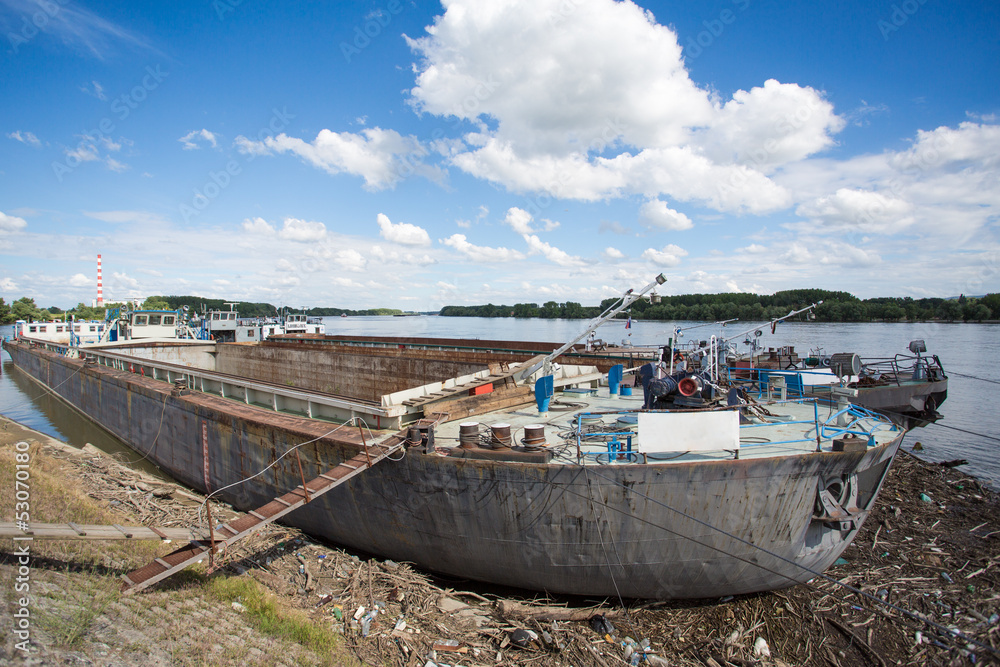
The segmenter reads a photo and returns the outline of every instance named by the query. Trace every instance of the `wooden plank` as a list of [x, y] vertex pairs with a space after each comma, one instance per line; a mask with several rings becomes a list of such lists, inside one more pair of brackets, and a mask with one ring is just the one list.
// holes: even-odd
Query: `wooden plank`
[[[35, 539], [82, 540], [166, 540], [188, 541], [202, 538], [201, 531], [189, 528], [153, 528], [141, 526], [116, 527], [103, 525], [49, 524], [33, 523], [31, 527], [31, 536]], [[29, 535], [15, 524], [3, 522], [0, 526], [0, 538], [8, 538]]]

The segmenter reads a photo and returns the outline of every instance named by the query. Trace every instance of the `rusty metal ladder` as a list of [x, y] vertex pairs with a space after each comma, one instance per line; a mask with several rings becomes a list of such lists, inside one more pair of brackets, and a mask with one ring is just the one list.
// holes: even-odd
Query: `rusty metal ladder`
[[211, 559], [218, 553], [239, 540], [252, 534], [265, 525], [277, 520], [366, 470], [404, 446], [406, 441], [399, 441], [389, 446], [381, 445], [371, 445], [352, 458], [344, 461], [316, 478], [299, 486], [265, 505], [211, 531], [212, 537], [208, 540], [193, 540], [189, 544], [153, 561], [145, 566], [122, 576], [123, 582], [121, 589], [123, 593], [136, 592], [156, 583], [202, 560], [207, 556]]

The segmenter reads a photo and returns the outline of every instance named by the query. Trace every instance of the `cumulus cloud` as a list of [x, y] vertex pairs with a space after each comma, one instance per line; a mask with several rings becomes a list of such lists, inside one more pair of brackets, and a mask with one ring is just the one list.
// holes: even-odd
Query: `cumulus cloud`
[[693, 227], [693, 222], [684, 214], [669, 208], [665, 202], [658, 200], [649, 200], [640, 208], [640, 217], [648, 226], [669, 231], [680, 231]]
[[407, 223], [399, 223], [393, 224], [386, 215], [379, 213], [377, 216], [377, 223], [380, 229], [380, 236], [388, 241], [409, 246], [429, 246], [431, 243], [428, 233], [422, 227]]
[[411, 102], [418, 111], [464, 119], [480, 125], [480, 130], [465, 136], [467, 148], [451, 157], [451, 164], [473, 175], [516, 191], [542, 191], [557, 197], [592, 201], [635, 194], [699, 202], [718, 210], [761, 213], [790, 206], [790, 196], [766, 176], [776, 168], [825, 149], [844, 124], [818, 90], [771, 80], [748, 91], [739, 90], [724, 104], [708, 89], [699, 87], [688, 76], [675, 32], [632, 3], [602, 0], [569, 6], [561, 0], [510, 0], [493, 4], [488, 12], [468, 0], [453, 0], [423, 38], [408, 41], [421, 60]]
[[41, 142], [34, 133], [27, 131], [22, 131], [18, 130], [7, 134], [7, 137], [23, 143], [37, 147], [41, 146]]
[[612, 247], [607, 247], [602, 253], [607, 259], [614, 260], [620, 260], [625, 258], [625, 254], [616, 248]]
[[323, 223], [292, 218], [286, 218], [283, 222], [283, 228], [277, 233], [281, 238], [292, 241], [306, 243], [320, 240], [326, 236], [326, 228]]
[[8, 277], [0, 278], [0, 291], [11, 292], [18, 289], [18, 284]]
[[258, 217], [244, 219], [242, 226], [243, 230], [251, 234], [270, 235], [275, 233], [275, 229], [265, 219]]
[[435, 181], [442, 182], [444, 174], [438, 167], [427, 164], [422, 160], [430, 153], [414, 136], [405, 137], [394, 131], [376, 127], [364, 129], [360, 134], [346, 132], [340, 133], [325, 129], [319, 132], [312, 143], [283, 134], [260, 141], [253, 141], [242, 136], [237, 137], [236, 144], [239, 150], [246, 154], [259, 155], [290, 152], [310, 164], [331, 174], [347, 173], [363, 177], [366, 189], [381, 190], [394, 187], [399, 181], [413, 174], [421, 175]]
[[534, 231], [531, 226], [532, 216], [526, 211], [517, 207], [511, 207], [505, 216], [504, 223], [508, 225], [516, 232], [520, 234], [529, 234]]
[[90, 286], [94, 284], [93, 280], [87, 276], [81, 273], [77, 273], [69, 279], [69, 285], [75, 287], [81, 287]]
[[450, 247], [474, 261], [481, 262], [503, 262], [524, 259], [524, 255], [518, 251], [506, 248], [493, 248], [474, 245], [468, 242], [467, 237], [462, 234], [455, 234], [439, 242]]
[[642, 255], [642, 258], [656, 265], [667, 267], [673, 267], [678, 266], [681, 262], [683, 257], [687, 255], [687, 251], [674, 244], [669, 244], [659, 250], [652, 248], [645, 250]]
[[195, 150], [201, 148], [199, 141], [209, 144], [211, 148], [217, 148], [217, 136], [206, 129], [192, 131], [177, 140], [183, 144], [182, 148], [185, 150]]
[[27, 222], [23, 219], [19, 217], [10, 215], [0, 212], [0, 232], [17, 232], [27, 227]]

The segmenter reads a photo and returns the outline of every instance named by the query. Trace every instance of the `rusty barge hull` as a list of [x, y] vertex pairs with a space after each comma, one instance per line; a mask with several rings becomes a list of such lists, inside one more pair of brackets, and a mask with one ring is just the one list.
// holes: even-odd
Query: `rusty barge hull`
[[[287, 516], [287, 523], [338, 545], [456, 577], [558, 594], [663, 599], [718, 597], [781, 588], [810, 579], [833, 563], [858, 532], [900, 444], [898, 438], [865, 451], [660, 465], [581, 466], [572, 464], [496, 461], [436, 455], [412, 446], [400, 460], [388, 460]], [[6, 344], [16, 366], [184, 484], [203, 492], [228, 487], [220, 495], [238, 509], [249, 510], [302, 483], [295, 457], [283, 455], [297, 445], [306, 479], [357, 454], [364, 443], [359, 429], [288, 414], [279, 414], [212, 395], [181, 391], [169, 383], [63, 356], [22, 342]], [[846, 521], [832, 521], [817, 509], [817, 492], [833, 480], [845, 480], [858, 510]]]

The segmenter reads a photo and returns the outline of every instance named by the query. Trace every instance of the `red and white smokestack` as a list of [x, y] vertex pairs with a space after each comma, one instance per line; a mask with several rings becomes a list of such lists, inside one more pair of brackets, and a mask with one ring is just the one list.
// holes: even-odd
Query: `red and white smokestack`
[[103, 293], [102, 270], [102, 258], [100, 254], [98, 254], [97, 259], [97, 298], [96, 307], [103, 307]]

